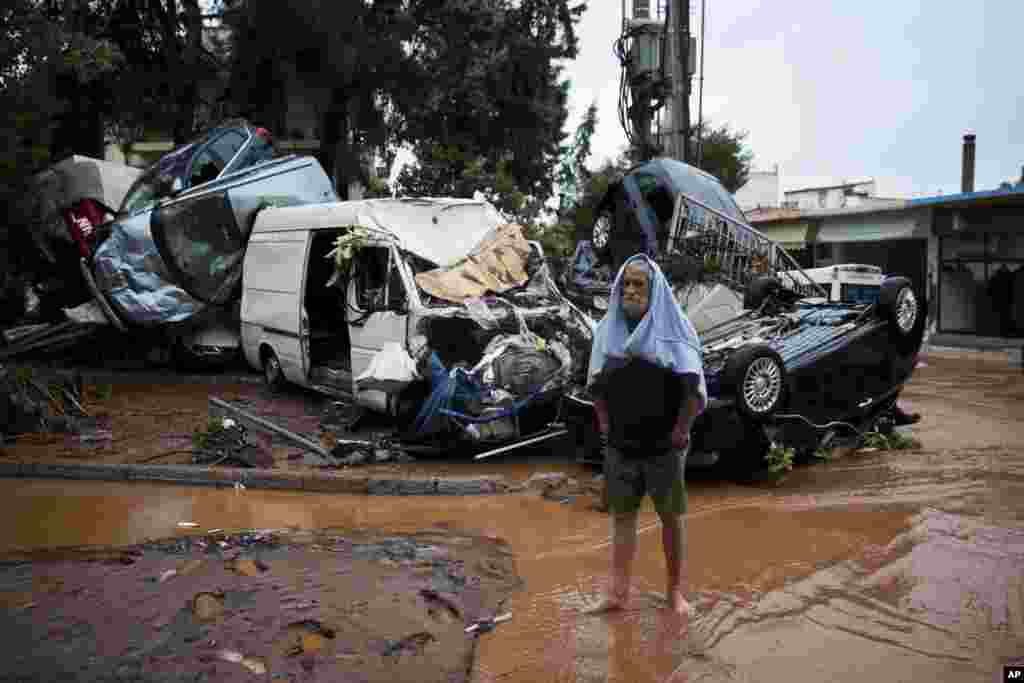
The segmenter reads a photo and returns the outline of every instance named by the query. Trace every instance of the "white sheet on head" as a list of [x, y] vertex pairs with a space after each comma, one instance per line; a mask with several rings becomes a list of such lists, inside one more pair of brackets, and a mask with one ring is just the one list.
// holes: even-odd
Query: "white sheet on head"
[[[588, 373], [588, 383], [603, 371], [616, 369], [634, 358], [640, 358], [678, 374], [693, 374], [697, 376], [700, 396], [698, 414], [704, 410], [707, 402], [707, 392], [702, 363], [702, 346], [696, 331], [675, 300], [669, 283], [656, 263], [642, 253], [628, 259], [619, 270], [611, 290], [608, 312], [598, 325], [592, 348]], [[622, 305], [622, 279], [624, 270], [629, 264], [638, 261], [646, 262], [650, 273], [650, 294], [648, 311], [631, 333]]]

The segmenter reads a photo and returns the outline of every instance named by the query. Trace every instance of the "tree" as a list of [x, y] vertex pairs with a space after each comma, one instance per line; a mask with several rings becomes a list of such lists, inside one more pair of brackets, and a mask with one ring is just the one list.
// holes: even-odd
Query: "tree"
[[573, 144], [563, 149], [563, 157], [559, 172], [558, 179], [560, 190], [560, 214], [573, 209], [577, 202], [580, 185], [588, 182], [592, 175], [586, 166], [586, 162], [591, 154], [591, 141], [597, 126], [597, 105], [594, 101], [585, 112], [583, 118], [574, 135]]
[[[754, 154], [744, 146], [747, 136], [748, 132], [732, 131], [726, 123], [714, 129], [708, 122], [704, 122], [702, 132], [703, 146], [701, 168], [719, 179], [730, 193], [734, 193], [747, 182]], [[691, 144], [696, 150], [696, 132]]]
[[413, 55], [418, 72], [417, 87], [406, 92], [400, 100], [404, 118], [400, 139], [411, 144], [418, 163], [404, 169], [399, 180], [400, 191], [406, 194], [440, 194], [470, 196], [483, 185], [512, 185], [509, 194], [520, 193], [510, 202], [535, 207], [544, 203], [552, 194], [567, 110], [567, 83], [561, 82], [558, 60], [575, 58], [578, 48], [574, 29], [586, 5], [570, 6], [569, 0], [460, 0], [443, 3], [422, 3], [416, 16], [417, 30], [413, 43]]
[[[393, 136], [392, 103], [397, 95], [415, 86], [414, 80], [420, 76], [412, 66], [409, 51], [405, 48], [413, 36], [416, 12], [399, 12], [395, 0], [379, 0], [371, 5], [361, 0], [342, 0], [326, 3], [315, 0], [295, 0], [285, 12], [276, 0], [235, 1], [229, 4], [225, 16], [235, 35], [231, 87], [232, 99], [248, 116], [260, 111], [277, 124], [283, 123], [284, 95], [290, 82], [304, 86], [305, 93], [320, 93], [314, 105], [320, 112], [321, 163], [334, 178], [339, 194], [346, 196], [350, 180], [361, 180], [365, 186], [370, 182], [362, 161], [370, 149], [384, 150]], [[411, 9], [435, 3], [427, 0], [411, 0]]]

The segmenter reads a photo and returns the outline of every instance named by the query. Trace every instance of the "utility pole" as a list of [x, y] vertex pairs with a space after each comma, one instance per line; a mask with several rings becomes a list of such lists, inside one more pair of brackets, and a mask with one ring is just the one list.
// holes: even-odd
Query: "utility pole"
[[689, 0], [672, 0], [669, 14], [674, 26], [674, 51], [677, 58], [673, 62], [673, 73], [672, 92], [674, 100], [672, 110], [671, 132], [675, 142], [673, 146], [676, 157], [685, 163], [689, 163], [690, 113], [690, 45]]

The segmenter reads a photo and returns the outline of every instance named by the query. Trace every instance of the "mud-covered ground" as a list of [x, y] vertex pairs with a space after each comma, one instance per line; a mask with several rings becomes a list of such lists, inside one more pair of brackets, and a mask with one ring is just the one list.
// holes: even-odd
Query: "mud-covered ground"
[[[633, 601], [623, 614], [592, 616], [608, 576], [609, 522], [580, 487], [593, 473], [569, 462], [569, 455], [557, 449], [498, 457], [481, 463], [420, 460], [399, 470], [503, 473], [515, 479], [557, 470], [572, 478], [542, 497], [533, 490], [497, 496], [433, 497], [354, 496], [122, 483], [0, 480], [9, 521], [0, 533], [0, 549], [11, 552], [49, 546], [129, 544], [192, 533], [177, 528], [178, 521], [194, 521], [203, 530], [278, 527], [372, 529], [397, 537], [438, 528], [460, 536], [505, 539], [523, 583], [502, 608], [514, 617], [478, 639], [472, 681], [843, 681], [997, 681], [1004, 663], [1024, 655], [1024, 374], [998, 357], [967, 354], [927, 354], [904, 395], [905, 407], [925, 417], [908, 431], [923, 444], [919, 451], [860, 452], [798, 468], [777, 484], [739, 485], [689, 470], [689, 588], [697, 613], [684, 630], [663, 608], [664, 573], [658, 519], [648, 504], [642, 511]], [[426, 672], [433, 654], [413, 655]], [[271, 657], [269, 645], [250, 656]], [[44, 577], [36, 564], [26, 574]], [[205, 420], [205, 402], [194, 416]]]
[[6, 652], [1, 668], [3, 680], [34, 681], [74, 680], [79, 681], [456, 681], [469, 679], [476, 636], [463, 630], [478, 619], [490, 618], [518, 585], [512, 554], [500, 541], [438, 531], [389, 537], [323, 530], [313, 533], [300, 532], [229, 534], [220, 532], [114, 549], [8, 554], [0, 568], [0, 628]]

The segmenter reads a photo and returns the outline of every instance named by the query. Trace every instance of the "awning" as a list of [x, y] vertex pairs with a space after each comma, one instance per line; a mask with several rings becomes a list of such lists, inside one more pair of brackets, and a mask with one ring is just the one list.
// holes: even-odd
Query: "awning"
[[849, 218], [834, 221], [822, 220], [816, 240], [819, 243], [860, 242], [876, 242], [909, 239], [927, 239], [929, 232], [927, 221], [913, 215], [887, 216], [876, 214], [865, 216], [857, 220]]
[[798, 223], [800, 224], [760, 225], [754, 226], [767, 237], [780, 245], [787, 250], [798, 250], [802, 249], [806, 246], [809, 223]]

